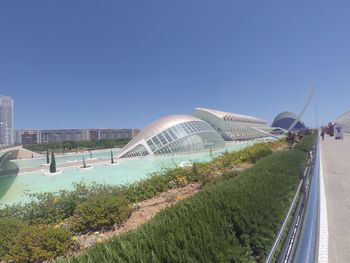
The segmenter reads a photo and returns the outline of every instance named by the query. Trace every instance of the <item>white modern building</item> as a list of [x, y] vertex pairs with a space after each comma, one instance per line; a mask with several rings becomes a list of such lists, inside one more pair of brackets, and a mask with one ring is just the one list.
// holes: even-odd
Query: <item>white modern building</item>
[[198, 118], [203, 120], [210, 124], [226, 141], [238, 141], [247, 140], [271, 136], [269, 133], [271, 129], [267, 125], [266, 121], [263, 120], [256, 117], [240, 114], [221, 111], [212, 109], [202, 108], [195, 108], [193, 115]]
[[15, 136], [13, 120], [14, 117], [13, 114], [14, 103], [11, 97], [5, 96], [0, 96], [0, 145], [1, 147], [5, 147], [14, 145], [15, 141]]
[[350, 111], [348, 111], [346, 112], [337, 118], [334, 122], [337, 124], [342, 126], [344, 130], [344, 132], [350, 132]]
[[301, 121], [297, 115], [291, 112], [285, 111], [278, 114], [273, 121], [271, 126], [275, 128], [281, 128], [288, 131], [298, 131], [306, 129], [306, 128], [305, 124]]
[[124, 148], [121, 152], [118, 157], [122, 158], [155, 155], [173, 154], [180, 153], [193, 152], [220, 148], [224, 147], [225, 143], [223, 139], [211, 125], [204, 121], [193, 116], [183, 115], [171, 115], [157, 120], [148, 126], [137, 135]]

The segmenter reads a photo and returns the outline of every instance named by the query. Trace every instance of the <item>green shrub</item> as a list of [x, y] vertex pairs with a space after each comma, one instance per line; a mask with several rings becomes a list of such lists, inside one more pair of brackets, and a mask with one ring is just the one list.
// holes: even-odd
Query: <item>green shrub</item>
[[41, 262], [56, 257], [65, 255], [71, 247], [72, 243], [71, 235], [68, 231], [61, 228], [54, 228], [48, 225], [41, 225], [29, 226], [17, 219], [9, 218], [0, 219], [0, 259], [18, 262]]
[[132, 209], [128, 201], [124, 197], [118, 196], [114, 196], [110, 194], [100, 193], [90, 197], [84, 202], [78, 205], [74, 212], [73, 216], [68, 220], [70, 227], [72, 231], [80, 233], [84, 233], [90, 231], [103, 230], [111, 228], [115, 224], [121, 224], [127, 220], [131, 214]]
[[317, 138], [317, 134], [313, 134], [309, 135], [306, 135], [295, 147], [295, 148], [305, 152], [307, 152], [311, 151], [316, 142]]
[[88, 188], [85, 184], [74, 184], [74, 191], [61, 190], [59, 193], [41, 193], [31, 194], [30, 197], [32, 198], [31, 202], [24, 204], [17, 204], [6, 207], [0, 210], [0, 218], [11, 217], [24, 220], [30, 224], [51, 224], [60, 222], [72, 215], [78, 204], [79, 204], [86, 200], [89, 195], [90, 195], [97, 190], [92, 187]]
[[251, 163], [255, 163], [256, 162], [260, 159], [269, 155], [272, 154], [272, 150], [270, 146], [269, 145], [265, 143], [262, 143], [246, 149], [248, 156], [247, 161]]

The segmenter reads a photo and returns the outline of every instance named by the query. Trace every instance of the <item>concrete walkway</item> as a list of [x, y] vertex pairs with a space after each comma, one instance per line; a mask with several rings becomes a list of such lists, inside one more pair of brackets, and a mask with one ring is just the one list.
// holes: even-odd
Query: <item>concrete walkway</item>
[[329, 262], [336, 263], [350, 262], [350, 134], [345, 134], [344, 140], [335, 140], [334, 137], [325, 136], [325, 140], [321, 142], [322, 159], [324, 178], [326, 196], [329, 234]]
[[[57, 170], [61, 170], [62, 169], [75, 167], [78, 168], [82, 166], [83, 165], [82, 161], [77, 161], [79, 162], [72, 162], [58, 163], [57, 166]], [[111, 158], [107, 157], [109, 158], [101, 158], [91, 159], [87, 158], [86, 161], [86, 165], [103, 164], [110, 164], [111, 162]], [[47, 171], [49, 170], [49, 166], [36, 166], [38, 167], [24, 168], [19, 168], [19, 173], [23, 173], [38, 172], [43, 171], [41, 170]], [[123, 160], [117, 160], [114, 158], [115, 163], [118, 163], [122, 161]]]

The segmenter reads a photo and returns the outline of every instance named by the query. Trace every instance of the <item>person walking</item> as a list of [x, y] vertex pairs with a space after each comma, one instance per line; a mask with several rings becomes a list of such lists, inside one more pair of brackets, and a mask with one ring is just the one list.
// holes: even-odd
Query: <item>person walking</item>
[[321, 132], [322, 142], [324, 139], [324, 132], [322, 128]]

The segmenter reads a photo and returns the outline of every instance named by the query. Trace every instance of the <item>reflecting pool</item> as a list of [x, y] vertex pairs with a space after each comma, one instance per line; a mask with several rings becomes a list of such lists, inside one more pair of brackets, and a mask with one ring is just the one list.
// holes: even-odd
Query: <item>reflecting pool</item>
[[[146, 158], [118, 160], [118, 163], [113, 165], [106, 163], [93, 164], [93, 169], [81, 169], [77, 167], [72, 167], [63, 169], [61, 174], [55, 175], [47, 175], [44, 171], [28, 173], [21, 173], [15, 176], [0, 178], [0, 206], [20, 202], [25, 202], [29, 200], [28, 193], [43, 192], [56, 192], [62, 189], [69, 190], [73, 188], [73, 183], [82, 182], [89, 184], [96, 182], [115, 185], [131, 183], [146, 177], [150, 173], [157, 171], [163, 168], [174, 167], [188, 162], [205, 161], [209, 161], [214, 157], [225, 151], [236, 151], [260, 141], [256, 140], [254, 141], [235, 143], [227, 143], [224, 149], [211, 152], [206, 152], [169, 156], [145, 157]], [[40, 166], [45, 160], [45, 158], [37, 159], [19, 160], [15, 162], [21, 167], [33, 167]], [[73, 161], [78, 157], [75, 155], [57, 157], [57, 161], [62, 163]], [[92, 158], [101, 158], [110, 156], [110, 151], [103, 151], [105, 152], [94, 153]], [[83, 155], [88, 159], [91, 155], [87, 153]], [[77, 160], [82, 158], [81, 154]]]

